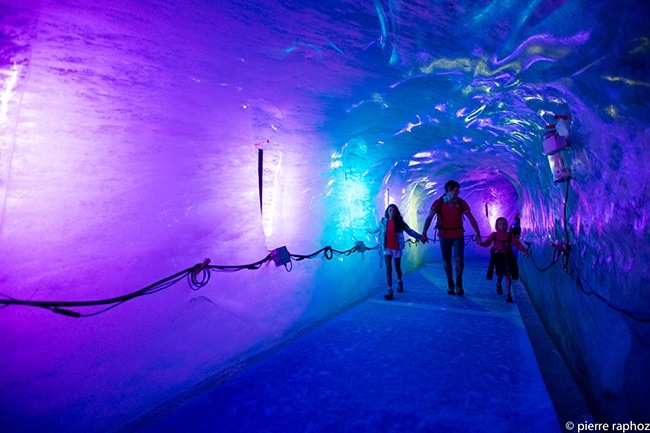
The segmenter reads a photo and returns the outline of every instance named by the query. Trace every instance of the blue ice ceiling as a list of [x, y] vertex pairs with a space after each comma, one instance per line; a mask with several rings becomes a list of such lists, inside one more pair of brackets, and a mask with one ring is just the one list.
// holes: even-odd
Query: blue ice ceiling
[[[18, 431], [104, 431], [124, 424], [216, 373], [277, 344], [306, 327], [378, 290], [383, 281], [376, 254], [312, 254], [327, 246], [343, 253], [362, 241], [369, 246], [377, 242], [365, 229], [374, 226], [388, 203], [398, 203], [409, 225], [420, 230], [429, 207], [446, 180], [457, 179], [485, 235], [498, 217], [521, 213], [525, 240], [531, 243], [534, 260], [521, 263], [523, 280], [548, 331], [582, 389], [596, 417], [606, 420], [648, 419], [650, 310], [648, 230], [649, 9], [645, 2], [631, 1], [327, 1], [114, 1], [0, 0], [0, 295], [6, 306], [0, 309], [0, 420]], [[208, 284], [199, 289], [184, 280], [161, 291], [112, 305], [69, 307], [85, 318], [73, 318], [15, 301], [86, 301], [119, 298], [209, 259], [212, 265], [234, 266], [255, 264], [281, 245], [306, 259], [293, 261], [290, 273], [270, 261], [235, 272], [212, 272]], [[409, 248], [406, 269], [439, 259], [437, 244]], [[550, 159], [542, 143], [561, 123], [570, 146]], [[468, 257], [484, 257], [485, 250], [468, 245]], [[560, 254], [549, 244], [568, 243], [570, 250]]]

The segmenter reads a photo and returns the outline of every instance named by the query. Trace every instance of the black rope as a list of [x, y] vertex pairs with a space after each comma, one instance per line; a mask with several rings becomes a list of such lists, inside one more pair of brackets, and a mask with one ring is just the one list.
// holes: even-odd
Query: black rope
[[530, 258], [532, 263], [537, 270], [541, 272], [544, 272], [548, 270], [558, 262], [559, 258], [562, 253], [556, 248], [553, 253], [553, 256], [551, 261], [547, 266], [541, 267], [537, 264], [532, 253], [531, 248], [532, 246], [530, 242], [525, 242], [527, 247], [529, 251], [528, 257]]
[[106, 299], [87, 301], [28, 301], [16, 299], [0, 299], [0, 303], [10, 305], [23, 305], [36, 306], [45, 308], [68, 307], [82, 307], [104, 305], [127, 301], [137, 297], [149, 294], [149, 291], [156, 292], [159, 286], [171, 281], [170, 285], [174, 284], [187, 275], [195, 267], [191, 267], [139, 290], [120, 296]]
[[[578, 286], [583, 293], [590, 296], [594, 296], [606, 304], [610, 308], [627, 316], [636, 321], [643, 322], [650, 322], [650, 313], [632, 312], [620, 307], [616, 306], [608, 299], [591, 288], [588, 284], [586, 280], [574, 266], [574, 269], [578, 275], [577, 282]], [[588, 288], [588, 291], [584, 286], [585, 284]]]
[[[198, 290], [207, 285], [211, 277], [211, 271], [224, 272], [235, 272], [243, 270], [256, 270], [266, 263], [272, 260], [272, 255], [268, 254], [267, 256], [256, 262], [244, 265], [209, 265], [209, 259], [143, 288], [120, 296], [110, 298], [86, 301], [37, 301], [16, 299], [5, 294], [0, 293], [5, 299], [0, 298], [0, 310], [12, 305], [19, 305], [43, 308], [52, 312], [75, 318], [96, 316], [137, 297], [153, 294], [163, 290], [186, 278], [192, 290]], [[331, 260], [335, 254], [346, 255], [348, 256], [357, 251], [362, 252], [378, 248], [378, 245], [373, 247], [367, 247], [360, 241], [354, 247], [344, 251], [336, 250], [329, 246], [323, 248], [309, 255], [290, 254], [290, 257], [297, 261], [314, 258], [322, 253], [327, 260]], [[103, 309], [91, 313], [85, 314], [69, 309], [71, 307], [92, 307], [94, 306], [108, 306]], [[292, 270], [292, 262], [283, 264], [288, 271]]]
[[563, 259], [563, 270], [569, 275], [573, 274], [575, 268], [569, 272], [568, 268], [569, 262], [569, 258], [571, 249], [571, 245], [569, 237], [568, 225], [567, 208], [569, 192], [569, 186], [570, 180], [567, 180], [564, 200], [563, 207], [563, 222], [565, 238], [565, 251], [562, 255]]
[[329, 260], [332, 258], [332, 250], [330, 246], [327, 246], [311, 254], [307, 255], [290, 254], [291, 258], [297, 261], [302, 261], [302, 260], [314, 258], [320, 254], [323, 253], [325, 257]]
[[272, 255], [268, 254], [266, 257], [254, 263], [246, 265], [231, 265], [227, 266], [221, 265], [210, 265], [206, 266], [206, 269], [214, 270], [224, 272], [234, 272], [246, 269], [253, 270], [259, 269], [263, 264], [272, 260]]
[[[6, 299], [0, 299], [0, 310], [12, 305], [19, 305], [43, 308], [52, 312], [75, 318], [96, 316], [137, 297], [153, 294], [162, 291], [186, 278], [192, 290], [198, 290], [204, 287], [209, 283], [211, 276], [211, 271], [224, 272], [236, 272], [242, 270], [256, 270], [266, 263], [272, 260], [272, 253], [257, 262], [244, 265], [209, 265], [209, 259], [136, 291], [112, 298], [87, 301], [31, 301], [16, 299], [0, 292]], [[332, 260], [335, 254], [348, 256], [356, 252], [363, 254], [369, 250], [379, 250], [379, 245], [368, 247], [364, 245], [362, 241], [357, 241], [354, 247], [344, 251], [334, 249], [330, 246], [326, 246], [309, 255], [289, 254], [290, 258], [297, 261], [314, 258], [322, 254], [326, 260]], [[643, 322], [650, 322], [650, 313], [631, 312], [615, 305], [591, 288], [585, 289], [586, 281], [574, 266], [569, 276], [575, 271], [578, 276], [578, 286], [585, 294], [597, 297], [611, 308], [635, 320]], [[536, 264], [532, 254], [529, 255], [534, 266], [541, 271], [545, 271], [558, 262], [560, 256], [564, 256], [565, 270], [567, 270], [569, 259], [568, 250], [562, 251], [555, 249], [552, 261], [548, 266], [541, 268]], [[105, 308], [91, 313], [83, 314], [68, 308], [73, 307], [91, 307], [93, 306], [108, 306]], [[289, 262], [284, 264], [286, 270], [290, 272], [293, 266], [290, 259]], [[409, 239], [409, 246], [418, 244], [418, 241]], [[465, 236], [468, 242], [476, 237], [472, 236]], [[565, 232], [568, 241], [568, 231], [565, 224]], [[531, 243], [526, 242], [529, 248]]]
[[[650, 313], [640, 312], [633, 312], [625, 309], [614, 304], [609, 300], [590, 287], [587, 281], [575, 265], [570, 255], [571, 247], [569, 235], [567, 210], [569, 194], [569, 181], [567, 179], [563, 207], [563, 219], [564, 243], [560, 245], [553, 245], [555, 249], [553, 255], [551, 263], [544, 267], [539, 267], [535, 261], [532, 252], [529, 256], [533, 264], [538, 271], [543, 272], [549, 269], [556, 264], [562, 257], [562, 269], [570, 276], [575, 273], [577, 274], [576, 282], [579, 288], [584, 294], [595, 297], [603, 302], [610, 308], [636, 321], [643, 322], [650, 322]], [[526, 244], [530, 250], [531, 244], [527, 241]], [[570, 262], [572, 266], [572, 270], [568, 270]]]

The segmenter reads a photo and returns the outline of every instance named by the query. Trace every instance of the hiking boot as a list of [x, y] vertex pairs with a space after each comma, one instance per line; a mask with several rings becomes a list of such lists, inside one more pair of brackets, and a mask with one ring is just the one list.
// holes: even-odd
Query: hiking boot
[[389, 289], [387, 294], [384, 295], [384, 299], [387, 300], [393, 300], [394, 298], [394, 293], [392, 289]]
[[506, 295], [506, 302], [511, 303], [513, 302], [513, 299], [510, 293], [509, 293], [507, 294]]
[[404, 291], [403, 283], [402, 281], [398, 281], [398, 285], [397, 292], [399, 292], [400, 293]]
[[503, 295], [503, 291], [501, 282], [497, 282], [496, 285], [496, 291], [498, 295]]
[[456, 291], [460, 297], [464, 295], [464, 290], [462, 284], [462, 279], [461, 277], [457, 277], [456, 286]]
[[453, 295], [454, 293], [454, 287], [455, 289], [454, 283], [452, 279], [449, 279], [448, 282], [448, 288], [447, 292], [449, 295]]

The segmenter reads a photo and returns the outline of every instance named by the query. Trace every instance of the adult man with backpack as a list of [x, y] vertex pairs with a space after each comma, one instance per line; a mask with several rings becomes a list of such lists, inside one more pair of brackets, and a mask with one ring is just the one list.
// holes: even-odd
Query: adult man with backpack
[[[423, 228], [421, 238], [422, 243], [428, 242], [427, 232], [434, 217], [438, 216], [436, 227], [439, 237], [443, 263], [448, 282], [448, 294], [452, 295], [456, 292], [460, 296], [464, 295], [462, 279], [464, 264], [464, 237], [463, 216], [467, 216], [476, 234], [476, 241], [481, 243], [481, 237], [478, 225], [466, 201], [458, 197], [460, 185], [456, 180], [449, 180], [445, 185], [445, 194], [433, 202]], [[452, 272], [452, 248], [456, 262], [456, 281], [454, 285]]]

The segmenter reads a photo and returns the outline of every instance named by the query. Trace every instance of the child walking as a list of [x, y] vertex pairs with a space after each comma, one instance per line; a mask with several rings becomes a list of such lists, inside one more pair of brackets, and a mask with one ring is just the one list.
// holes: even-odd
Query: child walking
[[517, 280], [519, 274], [517, 261], [512, 249], [512, 244], [524, 254], [528, 254], [528, 249], [523, 246], [519, 240], [519, 238], [508, 231], [508, 223], [505, 217], [499, 217], [496, 221], [496, 231], [491, 233], [485, 241], [478, 243], [484, 247], [492, 247], [490, 251], [490, 260], [486, 278], [492, 280], [495, 269], [497, 277], [496, 290], [498, 295], [503, 295], [502, 280], [505, 276], [506, 286], [506, 302], [513, 302], [511, 294], [511, 279]]
[[371, 233], [380, 233], [379, 238], [380, 252], [386, 262], [387, 292], [383, 297], [387, 300], [394, 300], [394, 292], [392, 288], [392, 263], [394, 260], [397, 279], [397, 292], [403, 292], [404, 288], [402, 279], [401, 258], [405, 244], [404, 231], [417, 240], [421, 235], [409, 227], [404, 220], [398, 208], [395, 204], [390, 204], [387, 208], [378, 228], [368, 231]]

